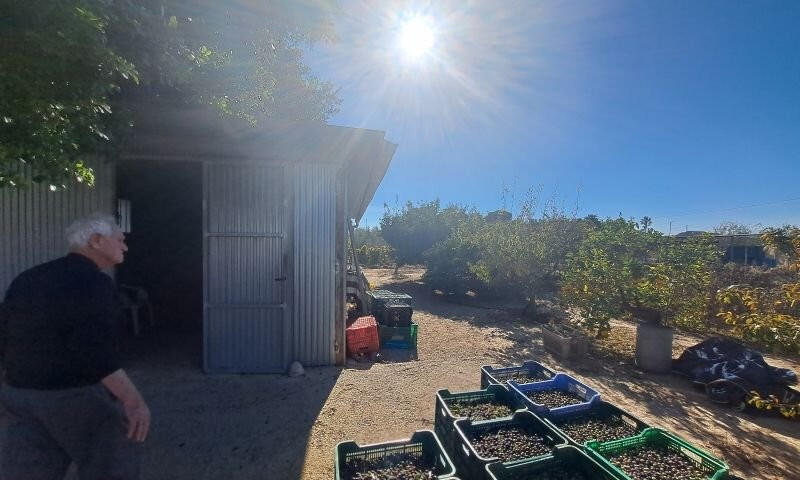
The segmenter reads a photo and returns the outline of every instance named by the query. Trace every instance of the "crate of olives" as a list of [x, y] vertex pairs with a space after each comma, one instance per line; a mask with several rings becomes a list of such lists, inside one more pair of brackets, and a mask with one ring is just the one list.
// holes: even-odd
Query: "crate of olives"
[[672, 434], [657, 428], [648, 428], [636, 436], [608, 442], [587, 442], [587, 454], [600, 463], [622, 475], [623, 480], [722, 480], [728, 476], [728, 466], [722, 461]]
[[571, 376], [558, 372], [551, 380], [528, 384], [520, 384], [513, 380], [508, 381], [509, 387], [526, 406], [531, 411], [541, 416], [548, 417], [552, 415], [563, 414], [585, 410], [601, 400], [599, 393]]
[[634, 436], [650, 426], [631, 414], [605, 401], [598, 401], [587, 409], [579, 411], [553, 414], [543, 420], [553, 428], [557, 430], [573, 445], [582, 447], [589, 441], [605, 442]]
[[549, 455], [555, 447], [567, 445], [567, 441], [535, 415], [528, 411], [518, 411], [510, 418], [474, 422], [470, 419], [458, 419], [454, 422], [457, 438], [453, 453], [463, 477], [478, 479], [487, 478], [486, 465], [495, 462], [501, 462], [509, 465]]
[[499, 384], [505, 386], [508, 380], [513, 380], [520, 384], [524, 384], [548, 380], [552, 379], [556, 372], [540, 363], [535, 361], [526, 361], [520, 365], [507, 367], [495, 368], [491, 366], [483, 366], [481, 369], [481, 389], [485, 389], [491, 384]]
[[335, 480], [394, 480], [399, 478], [440, 479], [451, 479], [456, 472], [451, 461], [434, 432], [427, 430], [421, 430], [416, 432], [408, 439], [362, 446], [352, 441], [341, 442], [336, 446], [335, 457]]
[[565, 446], [554, 449], [552, 455], [536, 460], [509, 465], [501, 463], [492, 463], [485, 466], [490, 480], [617, 480], [623, 479], [617, 473], [608, 469], [591, 458], [580, 449], [573, 446]]
[[435, 432], [445, 448], [452, 453], [452, 446], [454, 442], [455, 432], [453, 422], [459, 418], [469, 418], [475, 421], [488, 420], [512, 416], [515, 411], [526, 408], [516, 396], [501, 385], [489, 385], [486, 389], [473, 391], [451, 393], [448, 389], [439, 390], [436, 395], [435, 414]]

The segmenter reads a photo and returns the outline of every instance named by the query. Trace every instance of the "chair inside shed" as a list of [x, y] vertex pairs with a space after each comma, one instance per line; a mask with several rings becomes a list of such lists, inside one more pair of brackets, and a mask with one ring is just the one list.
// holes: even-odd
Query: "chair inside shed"
[[[117, 268], [117, 284], [134, 288], [123, 288], [129, 303], [126, 314], [131, 341], [126, 342], [128, 347], [143, 354], [160, 347], [166, 348], [173, 354], [184, 354], [194, 362], [202, 362], [203, 288], [202, 233], [202, 165], [198, 162], [136, 159], [121, 162], [117, 168], [117, 197], [130, 201], [130, 232], [125, 235], [128, 249], [125, 262]], [[138, 335], [133, 320], [138, 316]], [[143, 291], [149, 304], [140, 300]]]

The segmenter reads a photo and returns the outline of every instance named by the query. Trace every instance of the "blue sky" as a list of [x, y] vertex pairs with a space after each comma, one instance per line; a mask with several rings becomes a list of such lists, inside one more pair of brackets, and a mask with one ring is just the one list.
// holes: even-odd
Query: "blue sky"
[[[385, 203], [439, 199], [444, 203], [461, 203], [486, 211], [499, 208], [516, 209], [529, 189], [582, 215], [652, 217], [660, 230], [708, 229], [723, 221], [768, 225], [800, 222], [800, 2], [690, 1], [571, 1], [535, 2], [442, 0], [430, 3], [390, 1], [342, 1], [336, 24], [339, 37], [336, 43], [313, 46], [306, 59], [316, 75], [339, 86], [343, 105], [331, 123], [385, 130], [387, 138], [400, 146], [362, 224], [377, 225]], [[419, 61], [408, 61], [397, 46], [404, 22], [416, 16], [427, 18], [434, 32], [434, 45]]]

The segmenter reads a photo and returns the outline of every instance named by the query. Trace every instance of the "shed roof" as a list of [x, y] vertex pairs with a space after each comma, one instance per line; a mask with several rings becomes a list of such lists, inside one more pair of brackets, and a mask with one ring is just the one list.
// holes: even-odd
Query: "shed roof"
[[397, 146], [385, 140], [385, 133], [381, 131], [308, 122], [286, 122], [270, 119], [260, 121], [254, 125], [240, 118], [224, 117], [211, 107], [141, 102], [131, 107], [134, 126], [131, 132], [122, 142], [121, 158], [126, 159], [146, 158], [169, 160], [245, 160], [272, 163], [329, 163], [340, 165], [345, 171], [348, 187], [348, 203], [350, 217], [358, 221], [364, 214], [387, 170]]

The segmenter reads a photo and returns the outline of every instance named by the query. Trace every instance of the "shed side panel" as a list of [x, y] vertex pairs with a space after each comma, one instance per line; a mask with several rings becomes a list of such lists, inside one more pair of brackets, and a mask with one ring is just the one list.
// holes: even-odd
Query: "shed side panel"
[[293, 232], [293, 314], [291, 342], [293, 358], [308, 366], [335, 364], [335, 267], [336, 167], [331, 165], [298, 165], [293, 168], [294, 211]]
[[113, 164], [98, 161], [90, 162], [95, 172], [95, 186], [91, 187], [75, 182], [69, 184], [66, 190], [51, 191], [48, 185], [36, 184], [29, 188], [12, 190], [8, 188], [0, 188], [0, 301], [13, 279], [21, 272], [35, 265], [63, 256], [68, 250], [64, 234], [66, 228], [73, 220], [91, 213], [98, 212], [115, 214], [115, 189]]

